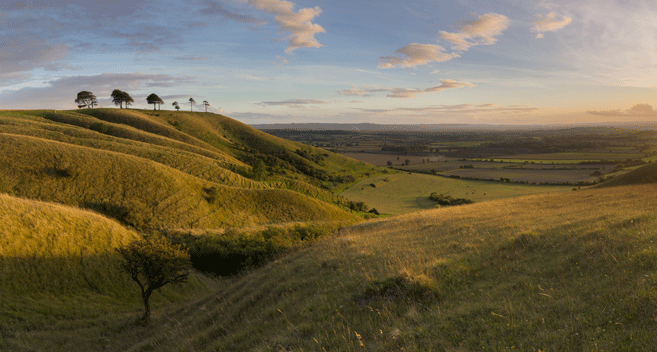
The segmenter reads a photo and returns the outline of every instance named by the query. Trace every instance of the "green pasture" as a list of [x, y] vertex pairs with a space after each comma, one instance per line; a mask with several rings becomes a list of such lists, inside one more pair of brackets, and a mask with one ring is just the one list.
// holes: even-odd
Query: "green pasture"
[[375, 208], [381, 213], [396, 215], [434, 208], [436, 203], [428, 199], [430, 193], [435, 192], [456, 198], [465, 198], [478, 202], [536, 194], [567, 191], [572, 189], [572, 186], [556, 186], [513, 184], [488, 181], [471, 181], [431, 175], [400, 173], [391, 175], [381, 175], [361, 180], [339, 194], [353, 201], [363, 201], [371, 208]]

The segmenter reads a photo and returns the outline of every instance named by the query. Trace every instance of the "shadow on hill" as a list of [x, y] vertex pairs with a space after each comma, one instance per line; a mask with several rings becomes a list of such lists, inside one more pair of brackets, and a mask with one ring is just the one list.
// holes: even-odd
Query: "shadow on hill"
[[657, 184], [657, 163], [652, 163], [636, 169], [630, 172], [613, 178], [604, 182], [596, 187], [599, 188], [621, 186], [645, 184]]

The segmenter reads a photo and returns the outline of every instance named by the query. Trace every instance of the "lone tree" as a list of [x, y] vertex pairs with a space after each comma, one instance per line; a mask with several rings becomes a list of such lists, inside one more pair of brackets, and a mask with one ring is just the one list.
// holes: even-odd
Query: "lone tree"
[[196, 103], [194, 99], [190, 97], [189, 101], [190, 105], [190, 112], [194, 110], [192, 110], [194, 104]]
[[144, 314], [140, 320], [145, 324], [150, 323], [150, 307], [149, 300], [153, 291], [162, 287], [169, 283], [183, 283], [187, 281], [188, 276], [191, 265], [190, 256], [183, 246], [172, 244], [164, 238], [145, 238], [130, 243], [130, 244], [117, 250], [124, 260], [121, 265], [121, 269], [131, 275], [132, 279], [139, 285], [141, 292], [145, 308]]
[[176, 101], [175, 100], [172, 104], [177, 111], [181, 110], [180, 109], [179, 103]]
[[164, 103], [162, 99], [157, 95], [155, 93], [151, 93], [146, 99], [148, 104], [153, 104], [154, 108], [155, 111], [157, 106]]
[[207, 100], [204, 100], [202, 104], [205, 106], [205, 111], [207, 114], [207, 107], [211, 105], [210, 104]]
[[122, 107], [123, 109], [123, 103], [127, 104], [126, 105], [127, 109], [131, 103], [134, 103], [134, 99], [126, 92], [115, 89], [111, 94], [112, 100], [115, 105], [119, 105], [121, 109]]
[[88, 108], [92, 108], [94, 107], [92, 106], [97, 104], [96, 96], [92, 93], [88, 91], [82, 91], [77, 94], [77, 98], [75, 99], [75, 103], [77, 103], [79, 108], [87, 107]]

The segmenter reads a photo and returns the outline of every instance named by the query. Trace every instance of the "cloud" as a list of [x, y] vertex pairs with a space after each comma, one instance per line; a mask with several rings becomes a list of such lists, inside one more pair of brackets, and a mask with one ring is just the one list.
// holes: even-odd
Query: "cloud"
[[289, 60], [286, 58], [282, 56], [276, 56], [276, 60], [270, 63], [273, 65], [275, 65], [283, 67], [289, 63]]
[[298, 48], [304, 47], [311, 48], [319, 48], [323, 46], [313, 37], [317, 33], [324, 33], [325, 29], [319, 25], [311, 22], [311, 21], [322, 12], [319, 7], [299, 9], [298, 12], [294, 12], [294, 3], [288, 1], [278, 0], [249, 0], [248, 4], [255, 8], [275, 16], [274, 21], [278, 24], [280, 32], [285, 32], [290, 33], [285, 37], [288, 41], [288, 45], [285, 51], [287, 54], [291, 54]]
[[405, 56], [405, 58], [397, 56], [384, 56], [379, 58], [380, 63], [377, 65], [381, 68], [392, 68], [396, 66], [401, 67], [414, 67], [420, 65], [427, 64], [431, 62], [439, 62], [446, 61], [460, 56], [458, 54], [454, 53], [449, 54], [444, 52], [444, 48], [438, 45], [430, 44], [425, 44], [413, 43], [397, 50], [396, 52]]
[[69, 56], [71, 49], [68, 45], [64, 44], [51, 45], [40, 39], [25, 40], [21, 38], [13, 38], [5, 36], [0, 39], [0, 45], [2, 49], [0, 52], [0, 84], [12, 82], [29, 78], [28, 72], [34, 69], [41, 68], [47, 70], [54, 71], [68, 67], [64, 62], [60, 62]]
[[348, 96], [359, 96], [366, 97], [371, 96], [371, 93], [380, 92], [388, 92], [387, 97], [404, 99], [409, 98], [414, 98], [420, 94], [443, 91], [444, 90], [465, 87], [474, 87], [474, 84], [466, 82], [460, 82], [449, 79], [441, 80], [441, 85], [424, 89], [391, 88], [381, 88], [377, 86], [371, 86], [363, 85], [361, 89], [357, 85], [352, 85], [352, 89], [337, 90], [337, 94]]
[[356, 85], [352, 85], [352, 89], [337, 90], [337, 94], [347, 96], [361, 96], [366, 97], [372, 95], [369, 93], [380, 92], [385, 92], [390, 90], [390, 88], [380, 88], [376, 85], [372, 86], [363, 85], [361, 89]]
[[257, 25], [262, 25], [266, 24], [266, 22], [259, 20], [253, 16], [248, 14], [240, 13], [235, 10], [229, 9], [223, 4], [220, 2], [212, 0], [201, 0], [198, 2], [204, 6], [198, 12], [205, 15], [217, 14], [226, 18], [237, 21], [242, 22], [249, 23]]
[[349, 101], [349, 104], [357, 104], [364, 103], [364, 101], [358, 100], [351, 100], [353, 101]]
[[177, 57], [174, 59], [178, 60], [197, 61], [210, 60], [210, 58], [209, 57], [193, 55], [185, 55], [187, 56]]
[[148, 91], [152, 88], [172, 87], [187, 83], [193, 83], [194, 79], [187, 77], [177, 77], [164, 74], [120, 73], [122, 74], [106, 73], [98, 75], [88, 75], [66, 77], [52, 80], [47, 82], [45, 87], [27, 87], [15, 90], [5, 90], [0, 93], [0, 105], [4, 108], [23, 108], [27, 106], [49, 108], [75, 108], [73, 101], [78, 92], [83, 90], [90, 91], [98, 97], [100, 104], [111, 104], [109, 97], [113, 89], [118, 89], [132, 93], [133, 98], [140, 95], [131, 92], [138, 91]]
[[[477, 45], [488, 45], [493, 44], [497, 41], [497, 37], [508, 27], [510, 20], [505, 16], [493, 13], [489, 13], [480, 16], [475, 20], [461, 24], [459, 32], [453, 33], [441, 31], [440, 39], [450, 43], [452, 50], [457, 51], [466, 51], [471, 47]], [[449, 53], [441, 46], [434, 44], [427, 44], [413, 43], [397, 50], [396, 53], [404, 55], [402, 56], [386, 56], [380, 57], [378, 67], [382, 68], [405, 67], [413, 67], [426, 64], [433, 62], [441, 62], [460, 57], [460, 54], [455, 52]]]
[[326, 101], [315, 99], [289, 99], [291, 100], [279, 101], [266, 101], [258, 103], [256, 105], [267, 106], [285, 106], [295, 108], [302, 108], [306, 105], [325, 104], [329, 103]]
[[413, 98], [420, 94], [433, 92], [437, 92], [445, 90], [450, 89], [465, 87], [474, 87], [475, 85], [471, 83], [465, 82], [460, 82], [453, 80], [448, 79], [446, 80], [441, 80], [441, 85], [424, 89], [411, 89], [395, 88], [391, 90], [387, 97], [404, 99]]
[[441, 72], [438, 70], [432, 70], [434, 71], [430, 72], [430, 76], [431, 75]]
[[572, 18], [563, 15], [561, 20], [557, 20], [557, 16], [555, 12], [551, 12], [544, 17], [540, 15], [536, 16], [534, 23], [535, 25], [532, 29], [532, 31], [538, 32], [536, 38], [544, 38], [544, 32], [554, 32], [562, 28], [571, 23]]
[[657, 112], [653, 110], [652, 106], [648, 104], [635, 104], [633, 107], [627, 110], [623, 111], [619, 109], [615, 110], [592, 111], [590, 110], [586, 112], [589, 114], [601, 116], [641, 116], [639, 115], [648, 116], [657, 116]]
[[517, 115], [537, 111], [541, 109], [535, 107], [514, 105], [510, 106], [498, 106], [495, 104], [481, 104], [477, 105], [471, 104], [456, 104], [454, 105], [433, 105], [422, 107], [409, 108], [405, 107], [386, 109], [377, 109], [353, 108], [351, 109], [373, 114], [384, 114], [401, 113], [404, 117], [411, 113], [415, 116], [437, 117], [441, 115], [457, 116], [462, 115], [476, 116], [478, 115], [511, 114]]
[[460, 25], [460, 32], [453, 33], [441, 31], [440, 39], [450, 42], [453, 50], [462, 51], [468, 50], [471, 46], [478, 45], [489, 45], [493, 44], [497, 41], [496, 37], [500, 35], [504, 30], [508, 28], [510, 21], [506, 16], [494, 13], [489, 13], [480, 16], [475, 20]]

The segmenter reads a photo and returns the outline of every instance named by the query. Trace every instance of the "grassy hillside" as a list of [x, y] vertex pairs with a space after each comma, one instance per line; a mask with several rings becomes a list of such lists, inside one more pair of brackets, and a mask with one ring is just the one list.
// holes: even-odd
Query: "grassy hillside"
[[573, 188], [566, 186], [530, 185], [505, 183], [485, 181], [469, 181], [429, 175], [400, 173], [391, 175], [380, 175], [364, 179], [354, 184], [339, 194], [355, 201], [362, 201], [372, 208], [376, 208], [381, 213], [397, 215], [422, 210], [433, 209], [437, 203], [429, 199], [429, 195], [434, 192], [455, 198], [470, 199], [475, 202], [480, 202], [499, 199], [511, 198], [526, 195], [569, 191]]
[[653, 184], [538, 195], [426, 211], [353, 226], [336, 236], [249, 274], [221, 289], [217, 293], [160, 319], [163, 328], [137, 334], [115, 346], [134, 351], [167, 350], [364, 350], [379, 351], [404, 350], [531, 350], [554, 351], [591, 350], [650, 350], [654, 348], [653, 332], [657, 325], [657, 240], [655, 236], [657, 189]]
[[[96, 339], [91, 343], [94, 347], [88, 347], [85, 337], [106, 334], [108, 321], [126, 323], [136, 318], [142, 305], [138, 286], [124, 273], [120, 272], [118, 266], [120, 259], [115, 249], [140, 236], [116, 222], [95, 213], [61, 205], [22, 199], [0, 194], [0, 291], [3, 295], [0, 304], [0, 351], [50, 350], [55, 346], [70, 346], [64, 349], [89, 350], [103, 344]], [[166, 287], [154, 294], [153, 299], [156, 309], [206, 294], [213, 288], [215, 284], [194, 273], [187, 285]]]
[[598, 187], [613, 187], [629, 185], [648, 184], [653, 184], [657, 183], [657, 163], [652, 163], [640, 167], [632, 171], [615, 177], [597, 186]]
[[[0, 190], [21, 197], [57, 202], [98, 211], [139, 229], [176, 228], [221, 228], [295, 221], [338, 220], [352, 219], [351, 215], [338, 208], [346, 200], [332, 193], [330, 189], [382, 170], [360, 162], [314, 148], [272, 137], [224, 116], [213, 114], [110, 109], [87, 109], [75, 111], [0, 111]], [[251, 167], [259, 163], [263, 166], [256, 174]]]

